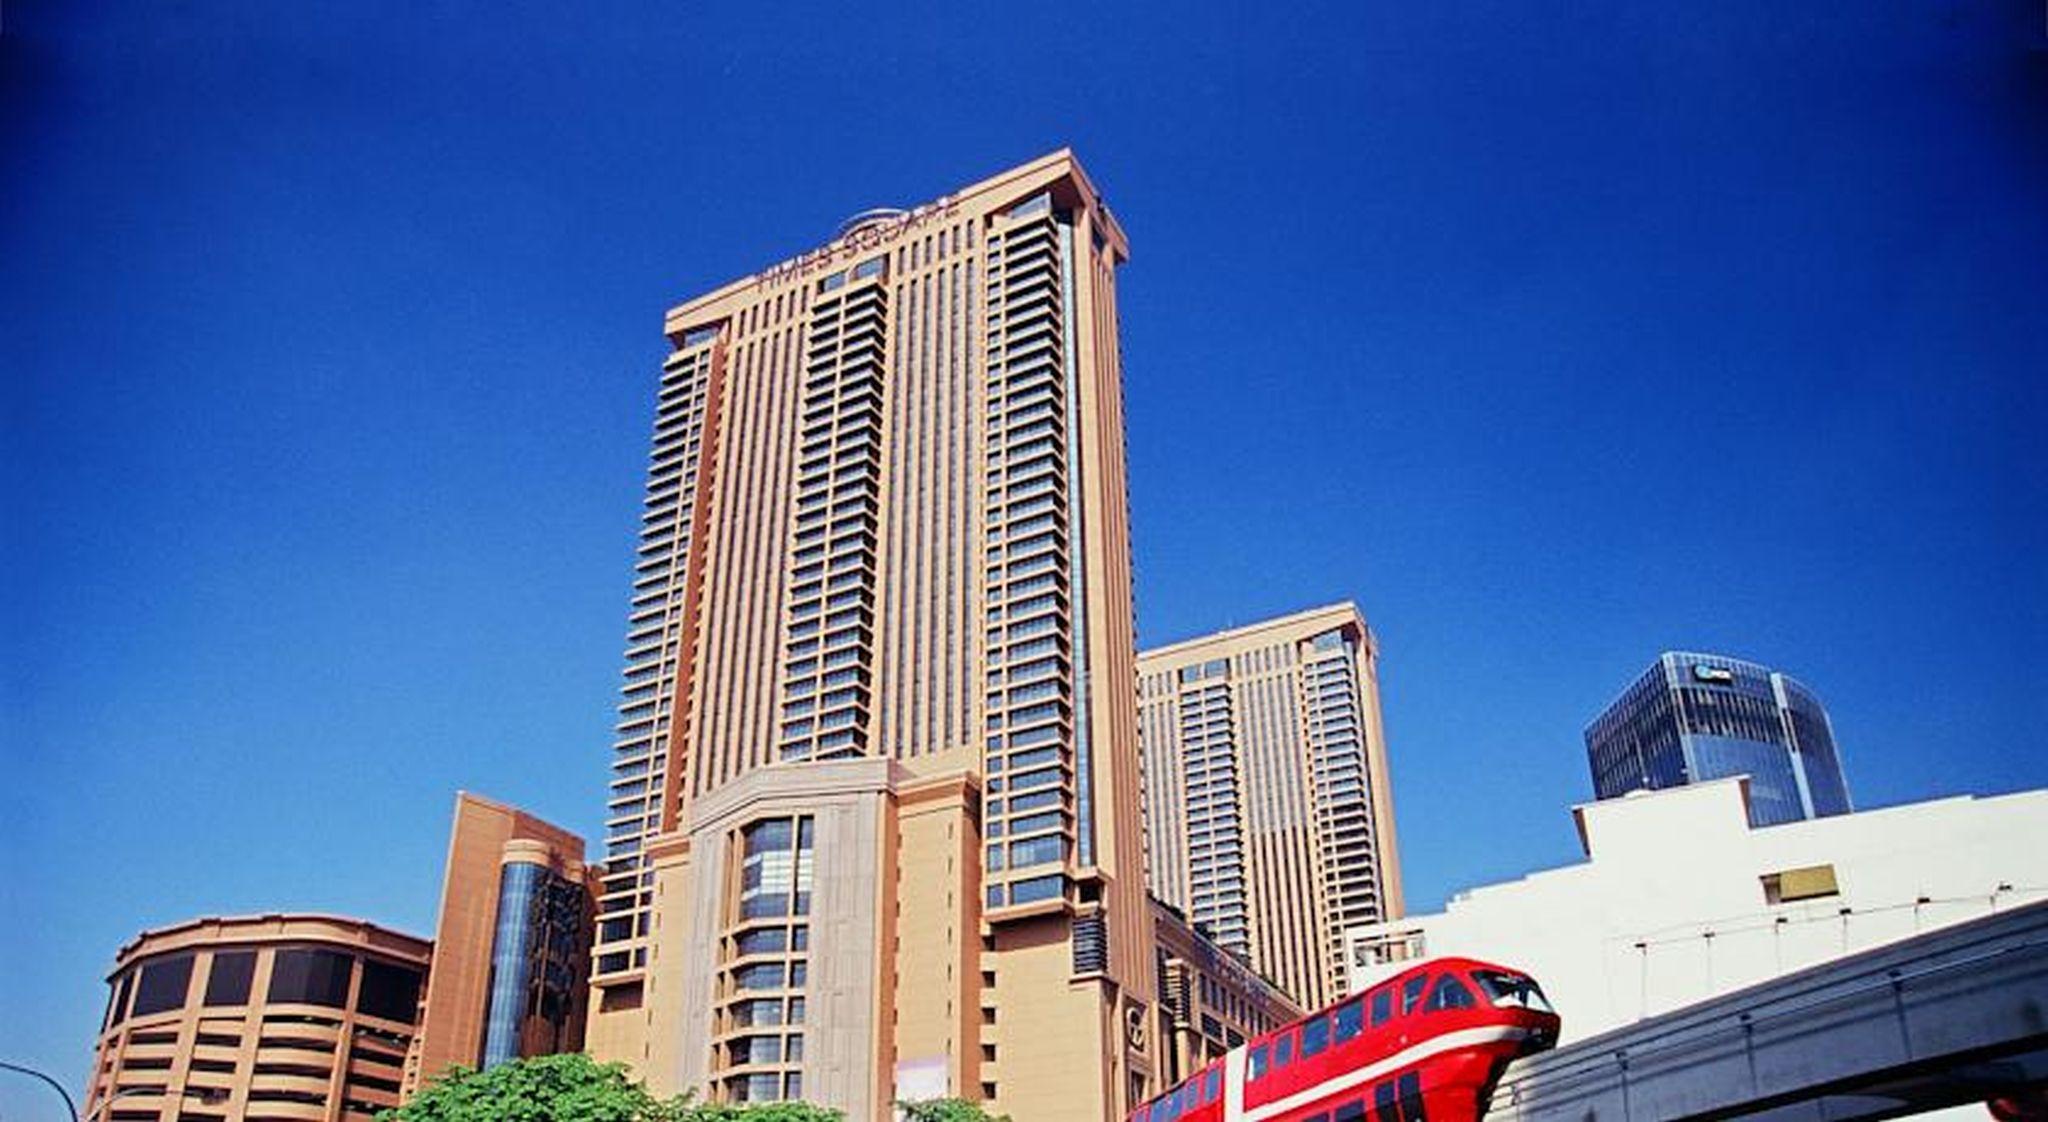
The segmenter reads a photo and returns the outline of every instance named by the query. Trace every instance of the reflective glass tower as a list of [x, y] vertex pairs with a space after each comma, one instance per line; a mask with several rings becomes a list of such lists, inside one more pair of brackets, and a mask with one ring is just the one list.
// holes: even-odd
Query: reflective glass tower
[[1851, 803], [1829, 720], [1818, 698], [1799, 682], [1759, 664], [1712, 654], [1667, 651], [1586, 728], [1585, 737], [1596, 798], [1616, 797], [1638, 789], [1657, 789], [1736, 775], [1750, 776], [1750, 822], [1762, 826], [1849, 812]]

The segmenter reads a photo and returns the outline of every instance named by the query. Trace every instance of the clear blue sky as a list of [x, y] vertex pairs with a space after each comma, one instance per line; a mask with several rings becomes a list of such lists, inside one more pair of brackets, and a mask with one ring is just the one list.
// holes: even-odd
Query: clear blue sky
[[[322, 908], [428, 930], [453, 790], [468, 786], [595, 831], [664, 307], [819, 242], [856, 209], [918, 202], [1066, 143], [1076, 147], [1134, 241], [1121, 287], [1141, 634], [1150, 643], [1349, 596], [1377, 627], [1407, 876], [1414, 905], [1576, 855], [1566, 807], [1588, 795], [1581, 726], [1661, 648], [1708, 648], [1770, 661], [1811, 683], [1831, 706], [1857, 800], [1866, 805], [2048, 784], [2048, 696], [2036, 668], [2048, 643], [2048, 57], [2037, 4], [1507, 6], [1453, 1], [1224, 10], [1014, 4], [985, 12], [745, 5], [424, 5], [8, 4], [0, 54], [0, 371], [5, 377], [4, 744], [0, 1054], [82, 1078], [109, 957], [137, 929], [203, 913]], [[54, 1117], [38, 1089], [0, 1081], [7, 1119]]]

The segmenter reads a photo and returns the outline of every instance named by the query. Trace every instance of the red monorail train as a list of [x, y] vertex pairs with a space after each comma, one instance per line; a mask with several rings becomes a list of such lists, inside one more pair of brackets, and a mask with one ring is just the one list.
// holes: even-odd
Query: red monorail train
[[1244, 1043], [1130, 1114], [1128, 1122], [1476, 1122], [1508, 1061], [1555, 1045], [1560, 1021], [1534, 981], [1522, 973], [1471, 959], [1441, 958], [1416, 963], [1358, 995]]

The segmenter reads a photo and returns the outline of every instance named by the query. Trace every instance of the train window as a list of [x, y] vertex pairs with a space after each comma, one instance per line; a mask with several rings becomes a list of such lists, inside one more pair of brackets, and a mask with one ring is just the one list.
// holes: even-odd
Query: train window
[[1329, 1041], [1330, 1022], [1328, 1018], [1319, 1017], [1304, 1025], [1302, 1032], [1300, 1054], [1303, 1059], [1317, 1055], [1324, 1051]]
[[1366, 1108], [1363, 1100], [1355, 1100], [1349, 1103], [1343, 1104], [1336, 1108], [1332, 1116], [1332, 1122], [1363, 1122], [1366, 1116]]
[[1454, 975], [1446, 974], [1440, 978], [1430, 995], [1427, 1011], [1473, 1008], [1477, 1003], [1470, 990]]
[[1262, 1045], [1251, 1051], [1249, 1059], [1248, 1080], [1256, 1080], [1262, 1077], [1267, 1071], [1269, 1051], [1268, 1046]]
[[1398, 1078], [1398, 1087], [1402, 1122], [1426, 1122], [1423, 1107], [1423, 1100], [1419, 1085], [1419, 1072], [1411, 1072]]
[[1370, 993], [1370, 1024], [1375, 1027], [1384, 1023], [1391, 1017], [1393, 992], [1391, 988], [1383, 987]]
[[1303, 1120], [1303, 1122], [1329, 1122], [1329, 1114], [1326, 1112], [1320, 1112]]
[[1376, 1122], [1401, 1122], [1395, 1084], [1391, 1081], [1379, 1083], [1373, 1090]]
[[1488, 970], [1474, 970], [1472, 976], [1495, 1006], [1526, 1008], [1546, 1013], [1555, 1012], [1534, 981], [1526, 977]]
[[1400, 1012], [1404, 1017], [1415, 1012], [1421, 1003], [1429, 980], [1428, 974], [1411, 977], [1403, 984], [1401, 997]]
[[1206, 1076], [1203, 1103], [1213, 1103], [1219, 1098], [1221, 1087], [1221, 1071], [1212, 1069]]
[[1290, 1034], [1280, 1038], [1274, 1043], [1273, 1066], [1276, 1070], [1291, 1063], [1294, 1057], [1293, 1053], [1294, 1037]]
[[1337, 1009], [1333, 1015], [1335, 1044], [1343, 1044], [1357, 1037], [1363, 1028], [1363, 1007], [1361, 999], [1353, 999]]

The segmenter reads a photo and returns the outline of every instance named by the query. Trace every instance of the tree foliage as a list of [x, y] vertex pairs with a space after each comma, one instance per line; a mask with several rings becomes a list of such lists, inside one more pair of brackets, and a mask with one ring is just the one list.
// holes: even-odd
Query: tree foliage
[[[481, 1071], [459, 1066], [449, 1068], [401, 1107], [379, 1113], [379, 1122], [844, 1122], [843, 1113], [801, 1102], [734, 1105], [693, 1103], [691, 1095], [658, 1100], [619, 1063], [599, 1064], [581, 1053], [518, 1059]], [[955, 1122], [953, 1115], [934, 1115], [942, 1122]]]
[[799, 1101], [736, 1105], [730, 1104], [702, 1104], [687, 1108], [682, 1116], [682, 1122], [844, 1122], [843, 1112]]
[[[481, 1071], [455, 1065], [435, 1079], [400, 1108], [380, 1112], [378, 1122], [847, 1122], [842, 1112], [802, 1102], [739, 1104], [698, 1103], [687, 1095], [664, 1100], [656, 1098], [619, 1063], [599, 1064], [583, 1053], [518, 1059]], [[958, 1098], [899, 1103], [903, 1122], [1011, 1122], [1006, 1116], [991, 1116], [977, 1105]]]
[[660, 1101], [630, 1076], [622, 1063], [599, 1064], [581, 1053], [527, 1058], [500, 1064], [483, 1071], [453, 1065], [399, 1108], [379, 1113], [379, 1122], [691, 1122], [688, 1101], [683, 1098]]
[[949, 1098], [899, 1103], [904, 1122], [1010, 1122], [1008, 1116], [991, 1116], [976, 1104], [958, 1098]]

